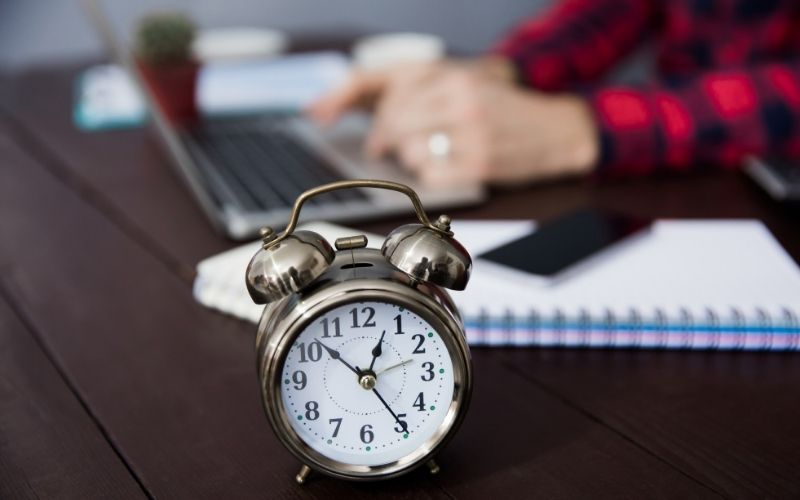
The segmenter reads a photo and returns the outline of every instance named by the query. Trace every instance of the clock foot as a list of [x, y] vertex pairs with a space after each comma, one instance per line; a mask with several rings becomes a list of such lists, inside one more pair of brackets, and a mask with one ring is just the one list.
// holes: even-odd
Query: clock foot
[[310, 467], [306, 466], [308, 465], [303, 465], [298, 473], [295, 477], [295, 479], [298, 484], [304, 484], [309, 475], [311, 471]]
[[429, 469], [430, 474], [434, 475], [439, 473], [440, 472], [440, 468], [438, 464], [433, 460], [427, 461], [427, 465]]

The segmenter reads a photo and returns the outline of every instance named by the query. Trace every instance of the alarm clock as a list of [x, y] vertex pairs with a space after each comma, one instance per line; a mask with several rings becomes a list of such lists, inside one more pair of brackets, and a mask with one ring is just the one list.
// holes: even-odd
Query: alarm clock
[[[252, 257], [246, 272], [246, 286], [254, 302], [265, 305], [256, 336], [257, 368], [264, 409], [278, 439], [303, 464], [295, 480], [302, 485], [312, 470], [344, 480], [375, 480], [399, 476], [427, 463], [432, 474], [440, 469], [433, 458], [452, 437], [466, 414], [472, 387], [471, 361], [461, 317], [446, 289], [461, 290], [467, 286], [472, 264], [469, 254], [453, 237], [448, 216], [440, 216], [434, 224], [429, 220], [416, 193], [406, 185], [386, 181], [358, 180], [329, 183], [299, 195], [285, 230], [278, 236], [269, 228], [262, 229], [263, 247]], [[357, 234], [334, 241], [334, 248], [318, 233], [295, 229], [301, 208], [308, 199], [327, 192], [350, 188], [373, 188], [393, 190], [408, 195], [420, 223], [405, 225], [392, 231], [379, 250], [367, 247], [367, 237]]]

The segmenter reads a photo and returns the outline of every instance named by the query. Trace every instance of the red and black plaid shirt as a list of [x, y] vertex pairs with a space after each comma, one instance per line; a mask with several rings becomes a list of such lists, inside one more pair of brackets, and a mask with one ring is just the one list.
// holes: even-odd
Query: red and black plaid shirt
[[761, 154], [800, 158], [800, 2], [787, 0], [568, 0], [558, 4], [544, 14], [521, 24], [494, 50], [514, 62], [524, 83], [544, 91], [579, 90], [599, 77], [651, 33], [656, 33], [658, 81], [641, 85], [596, 85], [587, 94], [600, 129], [601, 151], [600, 170], [641, 174], [658, 168], [687, 169], [695, 165], [712, 164], [735, 168], [746, 154]]

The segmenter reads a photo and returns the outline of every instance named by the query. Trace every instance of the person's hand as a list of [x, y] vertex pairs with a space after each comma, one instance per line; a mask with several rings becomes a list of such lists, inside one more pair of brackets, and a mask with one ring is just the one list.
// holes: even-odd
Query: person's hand
[[567, 94], [552, 95], [518, 88], [496, 71], [487, 71], [486, 67], [449, 63], [362, 76], [320, 104], [317, 117], [333, 119], [344, 107], [376, 99], [374, 127], [367, 142], [367, 149], [372, 155], [397, 154], [405, 167], [413, 171], [427, 184], [446, 184], [483, 181], [506, 184], [589, 173], [596, 161], [599, 148], [595, 124], [587, 104], [579, 97]]
[[307, 113], [319, 123], [330, 124], [351, 108], [361, 107], [374, 109], [390, 102], [401, 102], [410, 97], [429, 81], [435, 80], [456, 67], [500, 81], [512, 82], [514, 78], [513, 70], [509, 62], [504, 59], [487, 57], [470, 61], [459, 62], [449, 61], [402, 64], [383, 70], [355, 72], [344, 85], [320, 99], [307, 109]]

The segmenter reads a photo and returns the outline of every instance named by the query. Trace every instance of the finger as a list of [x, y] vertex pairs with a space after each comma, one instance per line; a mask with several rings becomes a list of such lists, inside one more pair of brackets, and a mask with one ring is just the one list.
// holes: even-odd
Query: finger
[[403, 166], [409, 171], [416, 172], [422, 169], [431, 159], [431, 154], [428, 143], [429, 137], [421, 135], [414, 135], [406, 138], [399, 143], [395, 148], [398, 156]]
[[382, 94], [390, 89], [395, 91], [423, 77], [433, 70], [430, 64], [419, 65], [398, 66], [381, 70], [359, 71], [354, 72], [348, 81], [341, 87], [310, 106], [308, 112], [311, 117], [323, 123], [329, 123], [337, 118], [348, 109], [358, 106], [367, 106]]
[[439, 72], [435, 78], [429, 78], [412, 94], [388, 96], [376, 117], [374, 140], [369, 145], [374, 147], [373, 153], [389, 150], [404, 137], [416, 134], [429, 134], [445, 128], [457, 126], [463, 123], [480, 121], [480, 116], [476, 111], [481, 107], [477, 101], [479, 97], [470, 85], [465, 85], [463, 75], [458, 71]]
[[[395, 150], [402, 166], [416, 177], [420, 179], [428, 178], [433, 181], [440, 182], [449, 178], [457, 179], [461, 175], [459, 171], [462, 167], [462, 153], [451, 146], [450, 151], [445, 155], [437, 155], [431, 148], [431, 134], [419, 134], [405, 138], [396, 145]], [[436, 174], [429, 173], [436, 172]]]
[[391, 88], [387, 89], [385, 99], [390, 103], [394, 104], [401, 103], [418, 94], [427, 87], [431, 80], [437, 79], [442, 73], [446, 71], [442, 65], [436, 65], [427, 64], [423, 65], [402, 66], [392, 69], [392, 83]]
[[388, 141], [389, 136], [388, 129], [391, 122], [391, 118], [397, 111], [400, 100], [390, 98], [391, 90], [378, 101], [374, 111], [372, 125], [365, 144], [367, 154], [373, 157], [378, 157], [387, 153], [392, 149], [392, 145]]
[[307, 113], [314, 119], [322, 123], [329, 123], [336, 119], [346, 110], [373, 99], [382, 92], [390, 80], [392, 73], [385, 71], [373, 71], [369, 72], [355, 72], [346, 83], [332, 92], [324, 96], [314, 103], [307, 109]]
[[387, 111], [392, 114], [383, 125], [388, 140], [399, 140], [405, 137], [417, 135], [429, 135], [434, 132], [450, 128], [457, 125], [454, 110], [455, 106], [445, 86], [433, 86], [414, 98], [392, 110]]
[[467, 126], [460, 126], [442, 132], [447, 134], [450, 140], [450, 146], [448, 154], [443, 157], [438, 157], [432, 154], [429, 146], [427, 159], [417, 165], [415, 171], [421, 183], [431, 187], [474, 185], [483, 182], [492, 171], [487, 168], [488, 162], [487, 155], [479, 129]]
[[372, 130], [367, 145], [367, 151], [374, 156], [378, 156], [392, 149], [397, 149], [401, 141], [416, 135], [429, 135], [432, 131], [449, 127], [454, 123], [448, 110], [446, 89], [437, 84], [425, 85], [423, 80], [418, 80], [415, 87], [409, 86], [387, 95], [377, 106]]
[[394, 120], [394, 117], [411, 103], [419, 102], [420, 98], [428, 93], [432, 87], [436, 86], [436, 82], [443, 80], [450, 70], [451, 63], [447, 61], [401, 66], [394, 68], [391, 84], [387, 88], [375, 108], [373, 125], [378, 130], [374, 136], [382, 136]]

